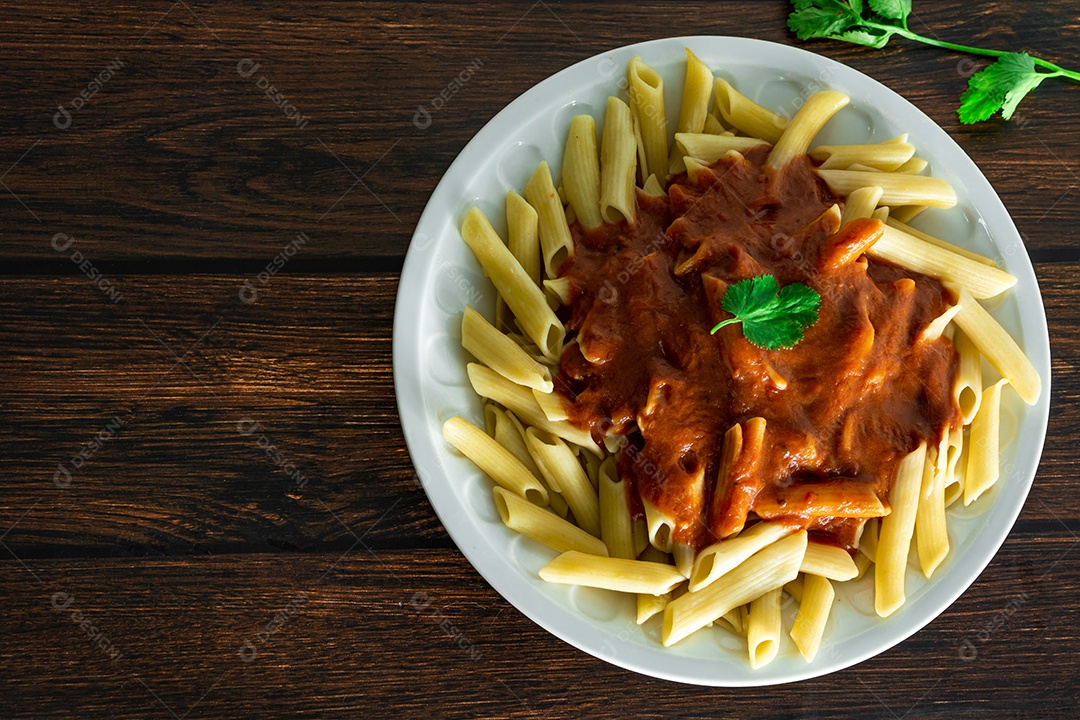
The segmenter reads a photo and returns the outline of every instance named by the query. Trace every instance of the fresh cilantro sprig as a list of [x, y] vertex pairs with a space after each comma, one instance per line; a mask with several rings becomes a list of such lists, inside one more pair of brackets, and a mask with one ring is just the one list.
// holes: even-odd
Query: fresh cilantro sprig
[[865, 13], [863, 0], [793, 0], [794, 12], [789, 16], [788, 26], [800, 39], [821, 38], [839, 40], [880, 49], [894, 36], [956, 51], [998, 58], [995, 62], [969, 78], [968, 87], [961, 96], [958, 113], [961, 123], [969, 124], [988, 119], [999, 109], [1004, 120], [1010, 119], [1020, 101], [1047, 78], [1063, 77], [1080, 82], [1080, 73], [1064, 69], [1052, 63], [1025, 53], [1009, 52], [961, 45], [923, 36], [908, 29], [908, 17], [911, 12], [911, 0], [866, 0], [870, 8]]
[[780, 289], [777, 279], [771, 275], [763, 275], [739, 281], [729, 286], [721, 302], [722, 309], [735, 316], [717, 324], [710, 332], [715, 333], [728, 324], [741, 323], [744, 336], [750, 342], [765, 349], [773, 350], [792, 347], [802, 340], [804, 330], [817, 321], [821, 299], [819, 294], [811, 288], [799, 282], [791, 283]]

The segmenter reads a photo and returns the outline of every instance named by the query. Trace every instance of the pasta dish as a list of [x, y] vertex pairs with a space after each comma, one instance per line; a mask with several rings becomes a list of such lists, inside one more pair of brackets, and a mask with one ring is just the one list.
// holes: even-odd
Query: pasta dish
[[793, 597], [800, 609], [787, 633], [808, 662], [818, 652], [835, 594], [833, 584], [873, 574], [875, 610], [885, 618], [903, 605], [909, 553], [914, 548], [922, 573], [929, 578], [948, 556], [947, 507], [972, 503], [997, 481], [1000, 401], [1007, 385], [1032, 405], [1042, 392], [1039, 376], [1018, 346], [979, 302], [1011, 289], [1017, 280], [986, 258], [907, 224], [927, 207], [952, 208], [957, 196], [947, 182], [927, 175], [906, 134], [877, 144], [814, 145], [815, 135], [850, 99], [834, 89], [814, 92], [790, 121], [751, 101], [688, 51], [680, 114], [669, 133], [662, 76], [637, 57], [628, 65], [623, 97], [609, 97], [600, 133], [592, 115], [573, 117], [558, 172], [543, 161], [523, 189], [506, 193], [506, 240], [477, 207], [467, 212], [460, 232], [499, 294], [492, 316], [465, 306], [460, 329], [472, 388], [486, 401], [483, 422], [454, 417], [443, 425], [444, 438], [494, 480], [493, 500], [506, 526], [556, 551], [539, 576], [550, 582], [587, 585], [636, 595], [638, 623], [659, 622], [665, 647], [712, 626], [744, 638], [751, 666], [768, 664], [780, 649], [782, 595]]

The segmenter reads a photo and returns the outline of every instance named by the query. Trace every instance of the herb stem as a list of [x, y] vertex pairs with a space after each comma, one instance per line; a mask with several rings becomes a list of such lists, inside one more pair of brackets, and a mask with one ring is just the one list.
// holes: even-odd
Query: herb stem
[[[905, 17], [904, 28], [870, 21], [862, 21], [867, 26], [881, 30], [889, 34], [895, 34], [910, 40], [946, 49], [972, 54], [997, 58], [1012, 54], [1012, 52], [975, 47], [939, 40], [921, 35], [907, 29]], [[1052, 77], [1057, 76], [1067, 77], [1080, 83], [1080, 72], [1067, 70], [1055, 64], [1032, 55], [1032, 59], [1035, 64], [1050, 71], [1048, 75]]]
[[709, 334], [714, 334], [720, 329], [728, 325], [736, 323], [742, 322], [741, 318], [737, 317], [733, 317], [726, 320], [722, 321], [713, 327]]

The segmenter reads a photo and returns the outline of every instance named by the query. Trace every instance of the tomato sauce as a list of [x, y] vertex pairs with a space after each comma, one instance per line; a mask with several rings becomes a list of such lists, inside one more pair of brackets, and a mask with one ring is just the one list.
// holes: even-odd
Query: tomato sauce
[[[591, 429], [595, 439], [625, 437], [618, 467], [639, 514], [643, 497], [675, 519], [674, 539], [700, 548], [724, 535], [724, 518], [708, 511], [716, 488], [724, 435], [733, 425], [758, 417], [766, 420], [750, 510], [763, 505], [780, 491], [841, 481], [868, 485], [885, 505], [898, 462], [923, 440], [933, 447], [960, 419], [952, 393], [958, 358], [949, 338], [919, 339], [920, 332], [956, 299], [935, 279], [865, 257], [862, 250], [881, 228], [876, 220], [856, 220], [840, 229], [826, 210], [841, 202], [813, 172], [811, 161], [803, 155], [778, 172], [764, 166], [769, 148], [763, 145], [739, 157], [721, 159], [694, 182], [685, 175], [675, 178], [664, 198], [638, 194], [638, 224], [605, 225], [591, 232], [573, 224], [575, 251], [558, 273], [570, 280], [569, 337], [555, 380], [575, 425]], [[764, 350], [747, 342], [738, 323], [709, 334], [715, 324], [732, 316], [720, 308], [728, 284], [762, 274], [775, 275], [781, 287], [798, 280], [822, 295], [819, 317], [793, 349]], [[817, 537], [851, 548], [863, 520], [843, 517], [812, 517], [806, 513], [777, 517], [771, 519], [809, 528]]]

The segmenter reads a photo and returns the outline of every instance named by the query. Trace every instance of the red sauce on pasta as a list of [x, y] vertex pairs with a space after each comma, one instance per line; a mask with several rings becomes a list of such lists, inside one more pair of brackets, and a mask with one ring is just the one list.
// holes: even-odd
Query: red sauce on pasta
[[[569, 342], [562, 356], [556, 386], [566, 399], [572, 423], [591, 430], [595, 438], [626, 437], [618, 466], [639, 515], [642, 497], [674, 519], [674, 539], [700, 548], [730, 532], [724, 504], [714, 507], [724, 434], [734, 425], [763, 417], [762, 452], [736, 483], [749, 500], [750, 519], [768, 506], [771, 520], [793, 523], [850, 549], [863, 520], [807, 513], [792, 499], [826, 488], [870, 489], [885, 504], [900, 459], [924, 441], [933, 447], [950, 427], [959, 427], [959, 411], [951, 393], [958, 359], [950, 339], [919, 340], [919, 333], [951, 303], [949, 293], [934, 279], [865, 257], [861, 247], [880, 230], [877, 220], [857, 220], [839, 230], [821, 215], [835, 203], [842, 203], [813, 172], [809, 158], [799, 157], [779, 172], [764, 167], [769, 147], [761, 146], [739, 158], [719, 160], [696, 184], [684, 175], [674, 180], [665, 198], [638, 194], [638, 224], [605, 225], [591, 232], [573, 225], [575, 252], [559, 272], [570, 281]], [[720, 308], [728, 284], [762, 274], [773, 274], [782, 286], [800, 280], [822, 295], [819, 319], [795, 348], [771, 351], [749, 344], [737, 323], [711, 335], [710, 328], [730, 315]]]

